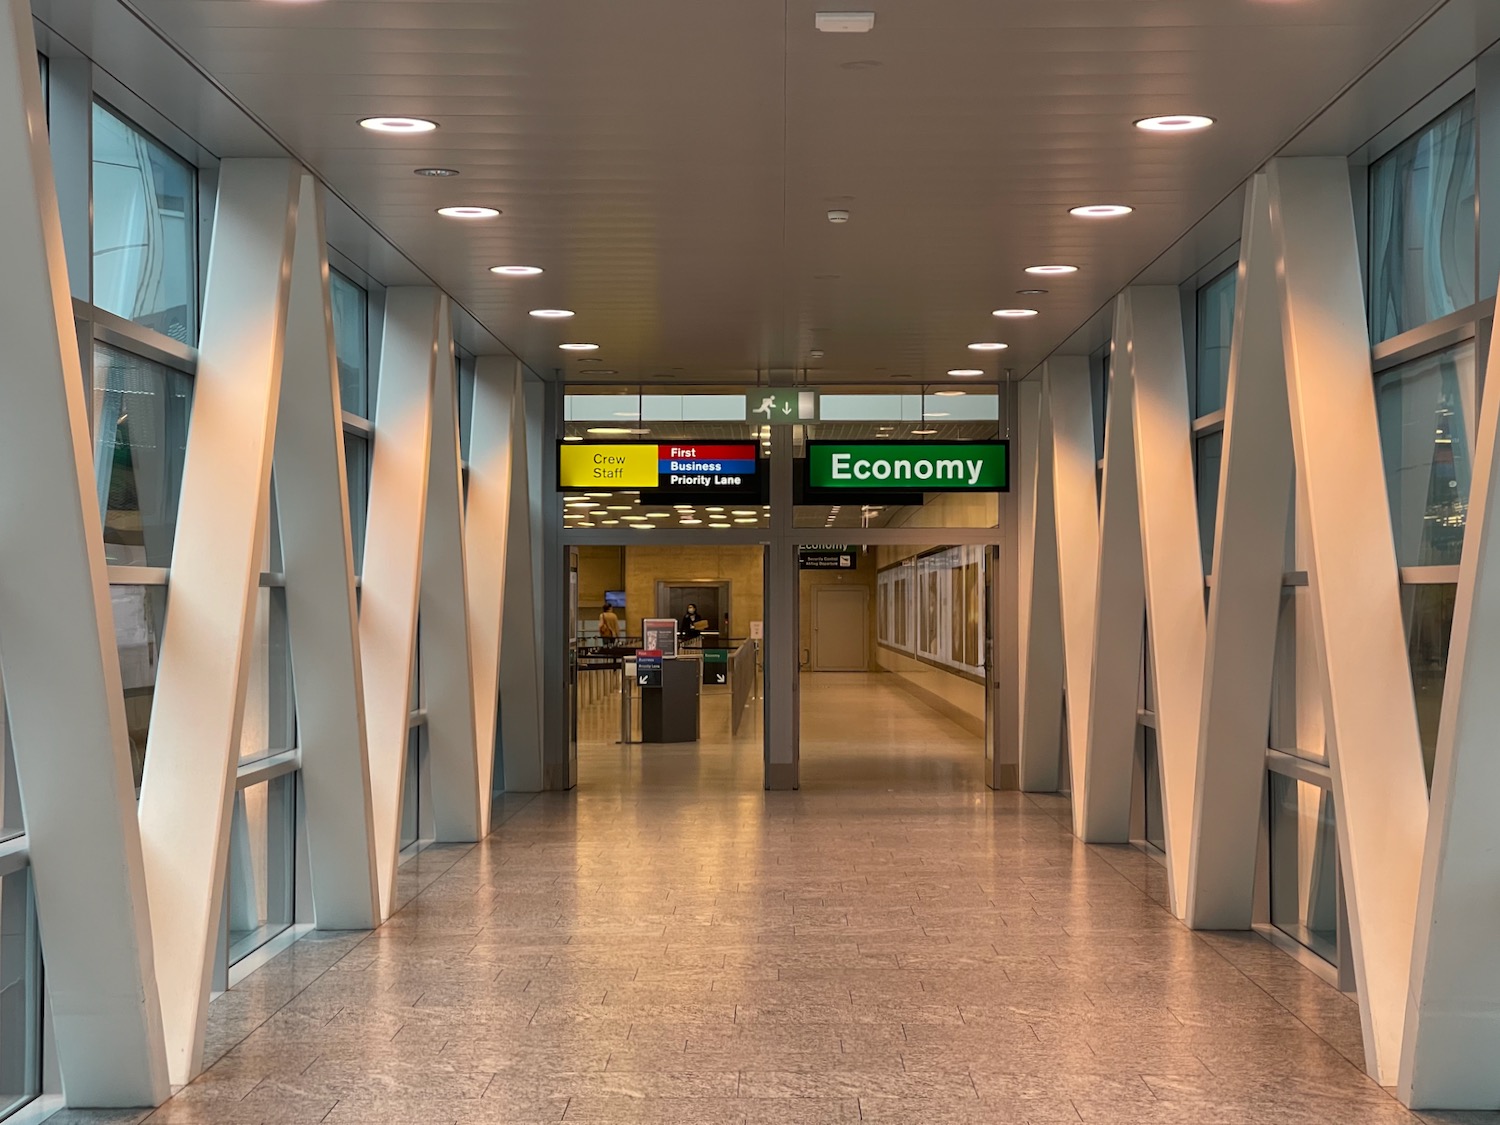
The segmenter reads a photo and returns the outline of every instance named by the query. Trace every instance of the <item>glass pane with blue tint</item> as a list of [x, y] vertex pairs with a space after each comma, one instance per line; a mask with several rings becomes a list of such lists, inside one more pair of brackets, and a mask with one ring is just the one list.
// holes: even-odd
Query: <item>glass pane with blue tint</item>
[[1453, 565], [1459, 564], [1467, 514], [1471, 473], [1464, 405], [1474, 385], [1475, 345], [1468, 343], [1384, 372], [1376, 378], [1377, 407], [1384, 464], [1398, 563], [1402, 566]]
[[110, 589], [118, 655], [120, 663], [134, 784], [138, 790], [142, 777], [166, 612], [167, 591], [165, 586], [112, 585]]
[[345, 466], [349, 504], [353, 554], [356, 574], [361, 572], [368, 504], [369, 476], [369, 442], [364, 436], [344, 432]]
[[195, 344], [197, 339], [196, 170], [187, 162], [97, 103], [93, 110], [94, 301], [100, 308], [187, 344]]
[[365, 290], [340, 274], [330, 271], [330, 291], [342, 410], [363, 417], [369, 417], [368, 356], [368, 297]]
[[185, 374], [103, 343], [94, 348], [94, 385], [93, 396], [96, 490], [104, 532], [106, 559], [113, 565], [167, 566], [171, 561], [192, 399], [192, 379]]
[[294, 922], [297, 774], [291, 773], [237, 790], [232, 817], [226, 900], [229, 937], [228, 963], [236, 963], [287, 929]]
[[1404, 585], [1402, 591], [1403, 612], [1408, 638], [1408, 651], [1424, 765], [1429, 788], [1432, 777], [1454, 615], [1457, 587], [1455, 583]]
[[1223, 432], [1219, 431], [1201, 436], [1196, 442], [1196, 484], [1200, 539], [1205, 574], [1212, 573], [1223, 444]]
[[40, 1091], [41, 1069], [41, 971], [30, 868], [24, 868], [0, 877], [0, 1118], [34, 1098]]
[[1371, 338], [1377, 343], [1471, 305], [1475, 299], [1476, 255], [1476, 156], [1474, 103], [1471, 97], [1371, 166], [1369, 176], [1370, 241], [1369, 296]]
[[1199, 290], [1197, 300], [1197, 336], [1195, 417], [1203, 417], [1225, 408], [1237, 286], [1237, 267], [1222, 274]]
[[1156, 729], [1142, 725], [1139, 729], [1142, 741], [1143, 769], [1144, 830], [1146, 842], [1161, 851], [1165, 851], [1165, 831], [1162, 804], [1160, 767]]
[[1272, 772], [1269, 776], [1270, 921], [1277, 928], [1331, 964], [1338, 962], [1338, 858], [1336, 828], [1331, 792], [1313, 784]]

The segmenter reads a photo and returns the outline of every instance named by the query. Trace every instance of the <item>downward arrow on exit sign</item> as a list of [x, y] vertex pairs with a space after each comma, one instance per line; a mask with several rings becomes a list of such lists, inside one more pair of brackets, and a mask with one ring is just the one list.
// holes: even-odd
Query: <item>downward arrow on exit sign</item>
[[784, 425], [814, 422], [819, 418], [818, 403], [819, 391], [804, 388], [792, 389], [774, 389], [768, 388], [750, 392], [746, 397], [746, 421], [752, 423]]

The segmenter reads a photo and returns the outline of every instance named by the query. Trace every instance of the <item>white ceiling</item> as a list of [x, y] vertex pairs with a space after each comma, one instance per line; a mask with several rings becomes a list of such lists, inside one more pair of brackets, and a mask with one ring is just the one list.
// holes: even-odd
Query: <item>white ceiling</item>
[[[537, 373], [616, 370], [616, 381], [752, 382], [770, 372], [810, 368], [810, 382], [940, 379], [952, 366], [1028, 372], [1440, 4], [1427, 0], [823, 0], [132, 0], [138, 10]], [[1187, 112], [1210, 114], [1220, 123], [1205, 134], [1155, 138], [1131, 127], [1141, 116]], [[875, 8], [877, 25], [868, 35], [821, 35], [812, 26], [818, 8]], [[442, 128], [426, 137], [381, 137], [357, 128], [357, 119], [381, 113], [432, 117]], [[499, 206], [502, 218], [475, 224], [437, 218], [435, 207], [462, 202]], [[1127, 202], [1135, 215], [1091, 223], [1069, 217], [1070, 205]], [[1032, 280], [1022, 267], [1057, 260], [1083, 267], [1074, 278]], [[498, 280], [486, 270], [503, 262], [542, 265], [542, 278]], [[555, 349], [565, 339], [599, 342], [598, 363], [583, 363]], [[995, 321], [990, 310], [1021, 303], [1043, 310], [1031, 322]], [[543, 324], [525, 315], [537, 306], [577, 309], [575, 321]], [[432, 164], [461, 168], [458, 179], [422, 180], [411, 169]], [[998, 361], [965, 350], [976, 339], [1010, 343]], [[845, 226], [825, 221], [834, 207], [853, 212]], [[1050, 289], [1044, 298], [1016, 297], [1031, 286]]]

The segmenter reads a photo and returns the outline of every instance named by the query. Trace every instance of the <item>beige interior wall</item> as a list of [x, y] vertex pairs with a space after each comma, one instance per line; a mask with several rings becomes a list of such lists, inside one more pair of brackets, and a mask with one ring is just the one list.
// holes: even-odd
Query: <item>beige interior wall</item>
[[875, 659], [876, 649], [876, 556], [874, 552], [856, 548], [857, 566], [854, 571], [826, 571], [804, 570], [799, 573], [799, 650], [801, 667], [808, 668], [811, 664], [813, 592], [817, 587], [860, 585], [868, 590], [868, 617], [869, 637], [867, 646], [871, 659], [870, 670], [879, 670]]
[[641, 618], [656, 615], [656, 583], [682, 584], [730, 582], [731, 635], [737, 638], [747, 637], [751, 621], [764, 621], [763, 547], [752, 545], [699, 546], [629, 546], [623, 548], [627, 607], [624, 615], [631, 635], [639, 634]]
[[587, 619], [595, 618], [604, 606], [604, 591], [625, 589], [624, 547], [583, 545], [578, 548], [579, 613]]

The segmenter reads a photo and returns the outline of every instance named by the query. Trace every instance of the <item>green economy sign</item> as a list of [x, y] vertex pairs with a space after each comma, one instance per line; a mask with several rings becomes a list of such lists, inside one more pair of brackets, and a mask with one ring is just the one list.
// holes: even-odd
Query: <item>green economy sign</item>
[[1009, 441], [953, 442], [892, 441], [857, 443], [814, 441], [807, 443], [807, 484], [810, 489], [876, 492], [911, 491], [916, 492], [1009, 491]]

